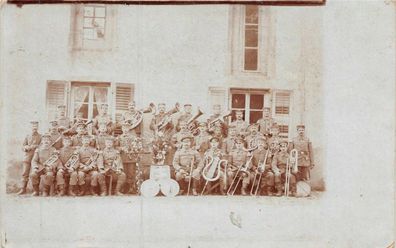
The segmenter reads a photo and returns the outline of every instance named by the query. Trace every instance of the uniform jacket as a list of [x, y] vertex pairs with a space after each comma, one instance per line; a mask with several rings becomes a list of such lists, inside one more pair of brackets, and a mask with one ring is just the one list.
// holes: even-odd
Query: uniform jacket
[[107, 134], [98, 134], [95, 138], [95, 142], [94, 146], [99, 150], [103, 150], [105, 147], [105, 142], [106, 138], [111, 137], [112, 137], [111, 135]]
[[259, 138], [264, 138], [263, 134], [262, 134], [259, 132], [257, 132], [257, 133], [253, 135], [254, 134], [249, 134], [246, 138], [246, 143], [247, 141], [248, 148], [252, 148], [256, 146], [257, 146], [257, 141], [255, 141]]
[[236, 126], [236, 130], [237, 134], [243, 135], [245, 136], [247, 131], [248, 125], [248, 123], [243, 120], [236, 120], [231, 123], [231, 124]]
[[[252, 162], [253, 165], [256, 169], [259, 165], [259, 163], [263, 163], [263, 162], [265, 158], [266, 152], [267, 154], [267, 149], [263, 149], [265, 148], [261, 149], [257, 149], [253, 151], [253, 155]], [[265, 169], [270, 169], [271, 166], [269, 154], [268, 155], [266, 161]]]
[[[137, 112], [136, 110], [132, 112], [131, 111], [127, 111], [123, 113], [121, 117], [120, 122], [123, 123], [126, 121], [131, 120], [133, 117]], [[142, 125], [143, 119], [135, 128], [130, 131], [135, 135], [139, 135], [140, 137], [142, 130]]]
[[[32, 160], [32, 167], [40, 170], [45, 167], [45, 163], [53, 154], [57, 153], [57, 150], [53, 147], [46, 148], [42, 147], [40, 147], [36, 149]], [[55, 172], [56, 168], [58, 168], [61, 164], [60, 163], [59, 157], [50, 167], [50, 171]]]
[[102, 151], [102, 155], [100, 160], [98, 160], [98, 166], [99, 170], [106, 170], [111, 168], [112, 169], [115, 171], [118, 171], [123, 170], [123, 165], [121, 159], [120, 154], [118, 150], [114, 148], [106, 148]]
[[119, 150], [121, 158], [123, 163], [134, 163], [138, 162], [138, 158], [139, 154], [133, 151], [132, 143], [137, 141], [136, 140], [136, 136], [135, 136], [131, 134], [123, 134], [119, 136], [118, 136], [115, 143], [115, 147]]
[[289, 153], [287, 152], [278, 151], [274, 156], [272, 160], [272, 164], [271, 164], [272, 169], [274, 172], [279, 171], [277, 172], [284, 173], [285, 171], [286, 165], [289, 158]]
[[189, 171], [191, 167], [191, 162], [193, 158], [194, 160], [194, 169], [196, 168], [201, 169], [201, 165], [200, 161], [201, 159], [199, 153], [191, 148], [187, 150], [186, 150], [182, 148], [175, 152], [173, 160], [173, 167], [177, 170], [182, 169], [188, 171]]
[[59, 154], [59, 159], [61, 163], [60, 167], [56, 168], [58, 169], [62, 169], [63, 168], [65, 164], [73, 154], [75, 150], [75, 148], [70, 146], [71, 147], [64, 147], [60, 149]]
[[231, 151], [229, 158], [229, 164], [235, 168], [233, 169], [237, 169], [241, 166], [245, 165], [247, 161], [248, 157], [248, 152], [245, 151], [241, 149], [235, 149]]
[[[157, 128], [158, 124], [162, 121], [165, 116], [167, 116], [167, 114], [165, 113], [160, 113], [156, 115], [155, 114], [151, 121], [150, 125], [150, 129], [154, 131], [158, 129]], [[174, 127], [173, 123], [171, 120], [165, 127], [163, 131], [167, 131], [167, 132], [171, 131]]]
[[23, 146], [24, 154], [23, 161], [25, 162], [29, 162], [32, 160], [34, 153], [36, 149], [40, 144], [41, 140], [41, 134], [37, 133], [33, 134], [31, 134], [26, 136], [23, 142]]
[[96, 162], [92, 163], [89, 162], [92, 162], [90, 158], [94, 158], [94, 156], [98, 151], [92, 147], [88, 146], [88, 147], [81, 146], [83, 147], [79, 147], [77, 151], [76, 151], [79, 157], [79, 167], [82, 168], [90, 164], [94, 167], [92, 169], [96, 170], [98, 166], [97, 167], [98, 162], [101, 157], [100, 152], [99, 155], [97, 158]]
[[274, 123], [274, 119], [270, 117], [265, 117], [260, 119], [256, 122], [259, 124], [259, 131], [264, 135], [268, 135], [270, 131], [271, 126], [272, 127]]
[[93, 123], [93, 127], [94, 133], [97, 133], [98, 131], [99, 125], [104, 124], [107, 126], [107, 133], [112, 133], [114, 130], [114, 124], [113, 124], [111, 116], [108, 114], [104, 115], [98, 115], [94, 118]]
[[69, 129], [71, 126], [71, 122], [70, 118], [69, 118], [65, 116], [61, 117], [60, 117], [56, 119], [58, 124], [58, 126], [63, 127], [67, 129]]
[[61, 133], [57, 132], [55, 133], [50, 133], [51, 137], [50, 136], [51, 141], [51, 145], [54, 141], [55, 142], [53, 146], [55, 148], [58, 150], [61, 148], [62, 148], [63, 144], [62, 141], [62, 137]]
[[298, 166], [306, 167], [310, 166], [313, 162], [313, 158], [312, 145], [310, 141], [307, 137], [300, 137], [298, 136], [294, 138], [290, 144], [289, 150], [290, 149], [297, 149], [298, 153]]

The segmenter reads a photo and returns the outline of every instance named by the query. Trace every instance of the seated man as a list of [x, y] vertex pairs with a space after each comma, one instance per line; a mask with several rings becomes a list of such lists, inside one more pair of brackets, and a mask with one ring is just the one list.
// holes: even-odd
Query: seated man
[[[109, 176], [113, 179], [109, 181], [116, 181], [115, 195], [119, 196], [124, 195], [120, 191], [124, 184], [126, 180], [126, 175], [123, 170], [123, 167], [119, 151], [114, 148], [114, 140], [112, 136], [105, 138], [105, 147], [100, 158], [98, 162], [98, 166], [100, 174], [99, 181], [100, 185], [106, 185], [105, 180], [105, 176]], [[112, 194], [109, 187], [109, 194]]]
[[[266, 195], [272, 196], [274, 191], [274, 175], [271, 169], [271, 161], [269, 155], [268, 145], [267, 145], [264, 137], [262, 137], [257, 139], [257, 143], [258, 147], [257, 149], [253, 151], [252, 166], [252, 171], [262, 175], [257, 175], [255, 184], [258, 184], [258, 178], [261, 177], [260, 185], [257, 185], [261, 189], [257, 191]], [[252, 187], [258, 187], [256, 185], [252, 185]]]
[[32, 172], [30, 176], [33, 187], [33, 196], [39, 196], [39, 189], [40, 177], [44, 174], [44, 179], [43, 181], [44, 185], [42, 195], [47, 197], [49, 194], [50, 188], [53, 183], [54, 178], [56, 170], [60, 165], [59, 155], [57, 150], [51, 146], [51, 136], [48, 132], [42, 136], [41, 146], [35, 150], [32, 161]]
[[99, 127], [98, 133], [95, 140], [94, 145], [96, 148], [96, 149], [101, 151], [102, 150], [105, 148], [105, 141], [107, 138], [111, 138], [112, 136], [107, 133], [107, 126], [104, 124], [100, 124]]
[[[290, 157], [290, 156], [288, 152], [288, 142], [284, 140], [283, 139], [280, 143], [280, 151], [274, 155], [272, 162], [272, 172], [273, 170], [275, 176], [275, 180], [276, 196], [280, 196], [284, 193], [282, 191], [283, 189], [283, 184], [285, 184], [286, 178], [286, 166]], [[296, 178], [295, 174], [297, 174], [297, 168], [292, 168], [290, 171], [290, 180], [289, 189], [292, 197], [296, 195]]]
[[65, 194], [66, 184], [68, 178], [70, 178], [69, 170], [66, 166], [67, 166], [69, 162], [70, 164], [74, 158], [75, 160], [77, 165], [78, 161], [78, 155], [75, 154], [75, 150], [72, 146], [72, 142], [69, 136], [65, 136], [63, 139], [63, 146], [60, 150], [59, 158], [61, 163], [60, 163], [56, 173], [56, 182], [58, 190], [59, 196], [64, 196]]
[[180, 149], [176, 151], [173, 161], [173, 166], [175, 170], [176, 174], [176, 181], [178, 181], [182, 189], [180, 194], [186, 190], [185, 183], [189, 184], [192, 183], [192, 195], [198, 195], [197, 191], [197, 187], [200, 179], [200, 173], [202, 168], [201, 166], [199, 153], [191, 148], [191, 145], [193, 138], [192, 136], [186, 136], [181, 139], [182, 145]]
[[[251, 164], [249, 163], [247, 168], [246, 165], [250, 155], [244, 148], [245, 144], [242, 137], [238, 137], [235, 142], [235, 149], [231, 153], [229, 157], [229, 165], [227, 171], [227, 180], [231, 185], [236, 188], [235, 184], [239, 184], [238, 182], [242, 181], [242, 185], [241, 192], [242, 195], [247, 195], [247, 189], [249, 185], [250, 181], [250, 170]], [[240, 170], [237, 176], [236, 173]], [[234, 185], [231, 184], [234, 180]]]

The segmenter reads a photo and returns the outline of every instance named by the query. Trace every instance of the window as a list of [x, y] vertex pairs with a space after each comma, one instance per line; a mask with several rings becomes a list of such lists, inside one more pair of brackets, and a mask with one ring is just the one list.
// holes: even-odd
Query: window
[[288, 138], [289, 134], [290, 114], [291, 92], [289, 91], [274, 91], [273, 98], [273, 114], [275, 122], [278, 124], [280, 131], [280, 136], [284, 138]]
[[83, 39], [86, 40], [93, 40], [104, 39], [105, 35], [106, 13], [106, 7], [103, 5], [86, 5], [88, 6], [84, 6], [83, 17]]
[[47, 82], [47, 109], [49, 120], [55, 118], [56, 116], [57, 105], [63, 104], [67, 106], [67, 115], [71, 118], [75, 118], [78, 113], [82, 113], [83, 119], [88, 120], [95, 118], [102, 103], [107, 103], [109, 106], [109, 114], [112, 115], [114, 120], [118, 121], [124, 111], [127, 110], [128, 103], [133, 100], [134, 92], [134, 85], [126, 83], [94, 82], [82, 82], [54, 81], [52, 80]]
[[246, 5], [245, 10], [244, 34], [244, 70], [251, 71], [257, 71], [258, 69], [259, 39], [259, 7], [256, 5]]
[[236, 120], [235, 119], [235, 110], [242, 110], [244, 114], [244, 120], [250, 123], [254, 123], [261, 118], [262, 118], [264, 106], [264, 94], [267, 92], [262, 90], [236, 89], [231, 89], [231, 104], [230, 102], [232, 113], [233, 113], [232, 117], [232, 121]]

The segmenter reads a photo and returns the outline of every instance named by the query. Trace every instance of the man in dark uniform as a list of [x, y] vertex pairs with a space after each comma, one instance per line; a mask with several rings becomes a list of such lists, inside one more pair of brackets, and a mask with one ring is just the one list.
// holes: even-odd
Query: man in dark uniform
[[71, 127], [71, 123], [72, 123], [69, 117], [66, 116], [66, 106], [64, 105], [58, 105], [57, 108], [57, 116], [56, 120], [60, 129], [61, 127], [63, 130], [67, 130]]
[[133, 190], [138, 193], [138, 187], [141, 185], [133, 185], [135, 177], [139, 171], [135, 171], [138, 169], [137, 166], [139, 162], [139, 154], [143, 149], [143, 145], [141, 139], [133, 134], [131, 129], [131, 125], [128, 123], [122, 123], [122, 134], [117, 137], [116, 144], [116, 148], [119, 150], [123, 166], [124, 173], [126, 174], [126, 180], [124, 193], [132, 193]]
[[181, 139], [182, 144], [181, 149], [177, 150], [174, 156], [173, 162], [173, 166], [175, 170], [176, 174], [175, 176], [180, 185], [182, 189], [181, 193], [186, 190], [185, 184], [188, 184], [190, 179], [192, 184], [192, 195], [198, 195], [197, 190], [198, 185], [200, 178], [200, 173], [202, 169], [200, 161], [201, 159], [199, 153], [191, 148], [191, 145], [193, 138], [192, 136], [186, 136]]
[[228, 126], [226, 122], [221, 115], [221, 105], [219, 104], [214, 104], [213, 107], [213, 113], [209, 118], [207, 121], [208, 123], [208, 132], [213, 134], [215, 127], [220, 127], [223, 137], [225, 137], [227, 136], [227, 132]]
[[280, 143], [281, 139], [282, 140], [279, 136], [279, 128], [277, 124], [274, 124], [270, 129], [270, 133], [271, 137], [268, 139], [267, 143], [269, 147], [270, 151], [270, 158], [272, 159], [275, 154], [279, 151]]
[[305, 126], [303, 125], [298, 125], [297, 128], [298, 136], [294, 138], [290, 144], [289, 150], [296, 149], [298, 152], [298, 170], [297, 179], [298, 181], [302, 180], [306, 181], [310, 179], [310, 170], [314, 167], [313, 152], [312, 145], [310, 141], [305, 135]]
[[41, 141], [41, 134], [38, 133], [38, 129], [39, 123], [36, 121], [31, 121], [31, 134], [27, 135], [24, 140], [22, 149], [24, 153], [23, 161], [22, 163], [23, 167], [22, 178], [22, 185], [20, 190], [17, 195], [25, 194], [31, 168], [31, 162], [35, 151], [39, 145]]
[[109, 113], [108, 115], [108, 104], [106, 103], [102, 103], [100, 106], [100, 110], [98, 115], [94, 118], [93, 123], [93, 130], [94, 134], [98, 134], [98, 130], [100, 125], [106, 125], [107, 129], [107, 133], [111, 135], [115, 128], [115, 127], [111, 117]]
[[[190, 131], [188, 128], [187, 123], [186, 121], [182, 120], [179, 125], [180, 129], [180, 131], [174, 134], [171, 140], [174, 142], [176, 142], [174, 145], [180, 149], [182, 141], [181, 143], [182, 138], [186, 137], [187, 136], [192, 136], [191, 132]], [[194, 145], [193, 143], [192, 145]]]
[[98, 133], [96, 137], [95, 136], [95, 141], [94, 143], [97, 150], [103, 150], [105, 147], [105, 140], [110, 137], [112, 137], [113, 136], [109, 135], [107, 131], [108, 129], [107, 125], [102, 123], [102, 124], [99, 125]]
[[[168, 138], [169, 140], [172, 131], [174, 127], [173, 123], [171, 119], [171, 116], [165, 112], [166, 108], [166, 107], [165, 103], [161, 103], [159, 104], [158, 105], [158, 114], [154, 115], [154, 116], [151, 121], [150, 125], [150, 129], [154, 132], [155, 135], [165, 136], [167, 140]], [[161, 123], [164, 123], [164, 127], [160, 130], [161, 126], [160, 128]]]
[[99, 179], [99, 183], [102, 185], [105, 181], [105, 176], [111, 176], [113, 180], [116, 184], [115, 195], [119, 196], [124, 195], [120, 191], [124, 184], [126, 180], [126, 175], [123, 170], [123, 167], [119, 151], [114, 148], [114, 139], [111, 137], [107, 137], [105, 140], [105, 147], [103, 150], [101, 158], [98, 162], [98, 166], [101, 176]]
[[72, 146], [76, 147], [78, 146], [82, 146], [82, 140], [83, 136], [87, 134], [86, 127], [84, 122], [78, 122], [80, 123], [76, 123], [76, 132], [77, 132], [72, 138]]
[[235, 150], [235, 143], [237, 136], [236, 126], [235, 125], [231, 123], [229, 126], [227, 138], [224, 139], [222, 147], [223, 152], [228, 156], [230, 156], [229, 155], [234, 148]]
[[[268, 146], [264, 137], [257, 138], [257, 144], [258, 148], [253, 151], [252, 166], [253, 164], [252, 171], [254, 173], [262, 173], [262, 178], [259, 186], [261, 190], [261, 192], [267, 195], [272, 196], [274, 192], [274, 175], [271, 169], [271, 161], [268, 155], [269, 155]], [[256, 187], [253, 184], [252, 187]], [[258, 181], [255, 182], [258, 183]]]
[[[76, 166], [70, 170], [69, 195], [76, 196], [77, 187], [79, 186], [79, 190], [78, 195], [83, 196], [89, 190], [92, 195], [96, 196], [95, 188], [97, 187], [99, 180], [100, 174], [99, 176], [97, 164], [101, 156], [99, 152], [92, 147], [90, 148], [91, 136], [85, 134], [82, 138], [82, 146], [78, 148], [75, 152], [78, 154], [79, 160]], [[103, 185], [100, 186], [103, 188]]]
[[[131, 121], [139, 114], [137, 108], [136, 110], [136, 106], [135, 101], [132, 101], [128, 103], [128, 111], [125, 111], [122, 115], [120, 121], [121, 125], [125, 124], [123, 123], [128, 123], [131, 125], [132, 125]], [[138, 136], [140, 137], [142, 130], [142, 121], [134, 128], [129, 130], [128, 132], [131, 132], [133, 135]]]
[[230, 123], [233, 124], [235, 126], [237, 135], [239, 135], [246, 136], [248, 133], [248, 126], [249, 126], [247, 122], [243, 120], [243, 110], [236, 110], [235, 113], [236, 120]]
[[229, 159], [228, 174], [228, 180], [227, 180], [231, 185], [231, 183], [235, 176], [239, 168], [242, 168], [238, 174], [236, 180], [242, 180], [242, 184], [241, 193], [243, 195], [247, 195], [247, 189], [250, 182], [250, 175], [251, 163], [249, 163], [247, 167], [245, 166], [247, 161], [252, 155], [244, 149], [245, 143], [242, 137], [239, 136], [236, 140], [235, 146], [236, 146], [234, 150], [230, 153]]
[[256, 124], [251, 124], [248, 129], [249, 129], [249, 134], [245, 137], [248, 147], [248, 148], [252, 148], [257, 146], [257, 140], [260, 139], [264, 138], [263, 133], [262, 135], [259, 131], [258, 133], [258, 125]]
[[63, 196], [65, 195], [66, 183], [70, 177], [68, 168], [65, 167], [66, 164], [72, 156], [73, 155], [77, 156], [77, 158], [76, 165], [78, 162], [78, 157], [75, 153], [75, 149], [76, 148], [72, 147], [72, 142], [69, 136], [65, 136], [63, 139], [63, 147], [60, 149], [59, 154], [59, 158], [61, 163], [59, 165], [56, 172], [56, 182], [58, 190], [59, 196]]
[[60, 133], [58, 127], [59, 129], [58, 122], [55, 120], [54, 120], [50, 122], [50, 133], [51, 145], [58, 150], [63, 146], [62, 141], [63, 135]]
[[53, 183], [54, 178], [56, 170], [59, 167], [60, 163], [58, 151], [53, 147], [51, 145], [51, 135], [48, 133], [42, 135], [42, 139], [40, 147], [35, 150], [34, 155], [32, 161], [32, 172], [30, 176], [32, 182], [33, 188], [33, 196], [39, 196], [39, 189], [40, 178], [43, 174], [44, 176], [43, 184], [44, 182], [43, 191], [43, 196], [48, 196], [49, 194], [50, 188]]
[[274, 120], [271, 116], [270, 109], [269, 107], [265, 107], [263, 111], [263, 117], [257, 121], [257, 124], [259, 124], [259, 131], [266, 137], [268, 137], [270, 133], [270, 130], [273, 124], [274, 124]]
[[198, 126], [198, 131], [199, 129], [198, 135], [197, 135], [194, 137], [195, 149], [196, 150], [200, 153], [201, 157], [203, 156], [207, 149], [208, 151], [209, 147], [209, 142], [210, 136], [207, 132], [207, 123], [205, 122], [200, 122]]
[[[276, 196], [281, 196], [282, 194], [283, 184], [285, 183], [286, 177], [286, 166], [290, 157], [289, 153], [288, 152], [288, 142], [284, 140], [280, 140], [280, 151], [275, 154], [272, 160], [272, 170], [274, 173], [275, 180]], [[291, 195], [291, 196], [295, 196], [296, 192], [296, 179], [295, 174], [297, 173], [296, 169], [292, 168], [290, 171], [290, 181], [289, 188]], [[291, 165], [291, 161], [289, 161], [290, 167]]]
[[[193, 116], [192, 113], [192, 105], [190, 103], [186, 103], [185, 105], [184, 103], [184, 113], [181, 114], [177, 120], [176, 130], [179, 131], [180, 131], [180, 122], [183, 121], [187, 123]], [[194, 125], [194, 123], [191, 124]]]

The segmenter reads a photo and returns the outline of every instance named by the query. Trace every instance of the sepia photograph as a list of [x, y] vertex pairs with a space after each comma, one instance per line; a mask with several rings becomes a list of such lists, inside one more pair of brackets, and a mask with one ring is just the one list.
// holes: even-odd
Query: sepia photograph
[[[336, 31], [328, 16], [340, 14], [348, 21], [342, 2], [334, 5], [318, 1], [248, 4], [130, 4], [112, 4], [105, 1], [49, 4], [24, 4], [24, 0], [5, 3], [1, 9], [2, 134], [1, 177], [4, 189], [2, 208], [2, 247], [372, 247], [385, 247], [377, 244], [391, 245], [391, 228], [383, 232], [384, 240], [357, 241], [345, 240], [338, 234], [334, 238], [335, 226], [326, 226], [327, 233], [312, 235], [314, 226], [319, 229], [328, 209], [342, 201], [336, 199], [346, 184], [334, 190], [337, 179], [332, 171], [348, 170], [346, 156], [329, 156], [330, 136], [350, 116], [344, 115], [327, 100], [333, 89], [328, 90], [329, 80], [338, 78], [326, 67], [334, 54], [327, 40], [341, 41], [344, 34], [329, 35], [328, 30]], [[374, 14], [384, 13], [394, 18], [394, 3], [371, 3]], [[352, 106], [344, 105], [352, 113], [362, 111]], [[388, 204], [385, 213], [393, 213], [393, 204]], [[334, 216], [340, 216], [335, 208], [327, 212]], [[345, 158], [341, 163], [333, 162], [337, 157]], [[383, 17], [382, 23], [395, 19]], [[387, 39], [394, 39], [394, 29]], [[394, 133], [392, 123], [387, 132]], [[348, 123], [350, 129], [354, 129], [354, 123]], [[349, 40], [344, 45], [353, 47]]]

